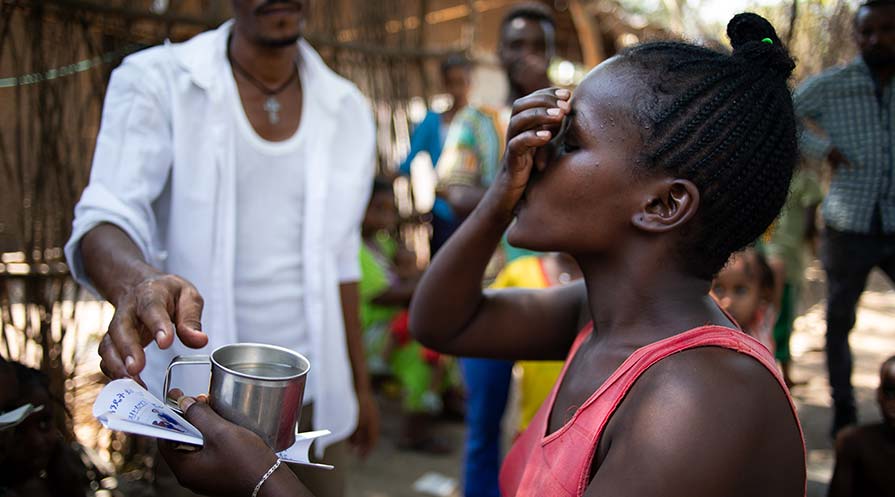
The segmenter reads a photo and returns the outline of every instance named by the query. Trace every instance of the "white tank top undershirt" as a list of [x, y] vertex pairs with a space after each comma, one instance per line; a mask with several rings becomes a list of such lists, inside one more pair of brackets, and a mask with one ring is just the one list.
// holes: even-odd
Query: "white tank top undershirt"
[[[235, 304], [238, 341], [277, 345], [302, 353], [313, 364], [308, 327], [304, 318], [304, 295], [302, 253], [302, 234], [305, 196], [304, 169], [307, 165], [305, 131], [307, 124], [306, 99], [302, 106], [303, 115], [298, 130], [288, 139], [276, 142], [266, 140], [259, 136], [250, 123], [241, 103], [233, 75], [230, 71], [227, 86], [235, 122], [236, 198]], [[305, 393], [305, 403], [311, 401], [309, 388]]]

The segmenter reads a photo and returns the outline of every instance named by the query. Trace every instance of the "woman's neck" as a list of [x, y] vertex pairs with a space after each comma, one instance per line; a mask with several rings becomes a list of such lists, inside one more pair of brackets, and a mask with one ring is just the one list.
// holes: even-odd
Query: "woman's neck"
[[711, 323], [732, 326], [709, 295], [710, 282], [686, 273], [674, 264], [655, 264], [656, 259], [651, 256], [638, 258], [627, 255], [616, 261], [612, 261], [602, 258], [578, 259], [587, 287], [588, 301], [598, 340], [619, 345], [639, 347], [668, 337], [695, 327]]

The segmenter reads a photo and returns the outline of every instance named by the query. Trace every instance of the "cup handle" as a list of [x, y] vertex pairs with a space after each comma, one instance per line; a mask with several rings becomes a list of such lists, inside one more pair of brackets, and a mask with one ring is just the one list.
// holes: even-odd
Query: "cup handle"
[[207, 355], [190, 355], [186, 356], [178, 356], [174, 357], [167, 367], [163, 385], [163, 394], [165, 404], [177, 413], [182, 415], [183, 412], [176, 403], [171, 401], [168, 397], [168, 393], [170, 386], [170, 379], [172, 370], [177, 366], [205, 364], [211, 366], [210, 357]]

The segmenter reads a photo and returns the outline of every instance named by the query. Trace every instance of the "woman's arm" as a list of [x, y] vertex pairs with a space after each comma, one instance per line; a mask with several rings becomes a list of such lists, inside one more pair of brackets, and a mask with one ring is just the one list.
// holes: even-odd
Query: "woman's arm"
[[[561, 89], [546, 89], [523, 98], [515, 103], [509, 128], [507, 149], [502, 170], [478, 206], [441, 250], [422, 279], [411, 304], [410, 328], [415, 337], [426, 346], [452, 355], [540, 359], [564, 357], [575, 336], [586, 292], [582, 283], [549, 290], [511, 290], [482, 292], [482, 280], [485, 269], [505, 230], [512, 220], [514, 208], [525, 191], [538, 148], [547, 145], [569, 108], [570, 91]], [[560, 112], [547, 113], [548, 109], [559, 109]]]
[[384, 306], [407, 306], [410, 302], [417, 286], [418, 282], [414, 280], [401, 280], [391, 285], [372, 299], [373, 304]]

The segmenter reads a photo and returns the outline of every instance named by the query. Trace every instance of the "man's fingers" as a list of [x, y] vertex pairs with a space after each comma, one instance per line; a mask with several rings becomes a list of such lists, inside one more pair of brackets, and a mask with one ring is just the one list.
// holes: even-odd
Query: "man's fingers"
[[101, 341], [98, 350], [101, 357], [100, 368], [104, 375], [112, 379], [131, 378], [145, 388], [146, 386], [139, 375], [132, 374], [128, 371], [108, 332]]
[[127, 371], [127, 376], [136, 376], [141, 372], [145, 364], [145, 357], [137, 326], [127, 307], [117, 309], [106, 336], [111, 342], [106, 349], [114, 349]]
[[[148, 337], [149, 341], [155, 340], [160, 348], [164, 349], [169, 347], [173, 344], [174, 336], [174, 326], [171, 317], [165, 304], [156, 298], [147, 298], [136, 305], [136, 313], [142, 325], [148, 332]], [[148, 341], [142, 345], [147, 345]]]
[[108, 332], [103, 337], [99, 345], [98, 351], [101, 358], [100, 369], [106, 376], [112, 379], [116, 379], [130, 377], [124, 363], [114, 345]]
[[183, 287], [180, 292], [177, 301], [174, 319], [177, 334], [181, 341], [186, 345], [193, 348], [200, 348], [206, 345], [208, 341], [208, 336], [201, 331], [201, 320], [204, 304], [203, 298], [194, 287], [189, 285]]
[[135, 381], [139, 384], [139, 385], [148, 390], [148, 387], [139, 375], [135, 375], [130, 378]]

